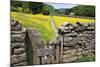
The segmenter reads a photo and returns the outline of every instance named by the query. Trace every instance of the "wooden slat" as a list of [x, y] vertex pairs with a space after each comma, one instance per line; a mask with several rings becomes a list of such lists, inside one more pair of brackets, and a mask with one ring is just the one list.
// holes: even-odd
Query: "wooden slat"
[[59, 50], [60, 46], [58, 45], [54, 46], [56, 47], [55, 51], [56, 49], [56, 59], [55, 63], [59, 63], [60, 57], [60, 52], [59, 54], [60, 51]]
[[55, 54], [54, 56], [55, 52], [54, 46], [52, 46], [52, 48], [53, 52], [52, 50], [53, 53], [51, 57], [52, 59], [51, 58], [51, 63], [54, 64], [55, 62]]
[[42, 59], [42, 64], [47, 64], [47, 56], [43, 56]]
[[50, 64], [51, 60], [51, 57], [49, 56], [47, 56], [47, 64]]
[[55, 55], [51, 56], [52, 60], [51, 58], [51, 63], [54, 64], [55, 63], [54, 56]]

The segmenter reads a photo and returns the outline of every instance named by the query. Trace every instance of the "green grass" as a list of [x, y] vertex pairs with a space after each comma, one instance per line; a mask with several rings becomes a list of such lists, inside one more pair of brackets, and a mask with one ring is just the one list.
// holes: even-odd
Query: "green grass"
[[81, 58], [73, 62], [88, 62], [95, 61], [95, 56], [84, 56], [86, 57], [82, 56]]
[[83, 18], [69, 17], [56, 16], [54, 16], [54, 20], [57, 27], [58, 27], [64, 23], [65, 22], [72, 23], [76, 23], [78, 21], [82, 23], [84, 23], [95, 22], [95, 19], [91, 19]]
[[37, 14], [37, 15], [28, 14], [24, 14], [15, 12], [11, 12], [11, 19], [13, 19], [19, 21], [22, 25], [22, 27], [27, 27], [32, 28], [38, 31], [40, 34], [41, 39], [47, 42], [50, 40], [53, 40], [54, 34], [54, 33], [50, 25], [50, 16], [45, 16]]
[[[13, 19], [19, 21], [22, 25], [22, 27], [27, 27], [32, 28], [38, 31], [40, 34], [41, 39], [47, 42], [51, 40], [54, 40], [55, 38], [55, 34], [51, 27], [50, 22], [50, 16], [47, 16], [39, 14], [34, 15], [32, 14], [27, 14], [16, 12], [11, 12], [11, 19]], [[54, 16], [55, 25], [58, 27], [65, 22], [76, 23], [74, 22], [79, 21], [83, 23], [88, 22], [95, 22], [95, 20], [93, 19], [88, 19], [76, 18], [68, 17]]]

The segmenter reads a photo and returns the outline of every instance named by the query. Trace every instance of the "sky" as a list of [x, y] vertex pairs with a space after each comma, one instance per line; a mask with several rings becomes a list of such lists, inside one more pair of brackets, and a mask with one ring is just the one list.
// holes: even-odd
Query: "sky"
[[75, 6], [78, 6], [76, 5], [69, 4], [59, 3], [45, 3], [51, 5], [56, 9], [65, 8], [71, 8]]

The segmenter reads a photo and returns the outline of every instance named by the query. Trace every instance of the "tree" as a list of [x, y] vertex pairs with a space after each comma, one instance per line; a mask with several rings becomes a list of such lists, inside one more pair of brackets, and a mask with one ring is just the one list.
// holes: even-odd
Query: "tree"
[[29, 10], [31, 10], [32, 14], [37, 14], [42, 12], [43, 7], [43, 3], [39, 2], [29, 2]]
[[95, 17], [95, 6], [82, 5], [78, 5], [80, 6], [76, 6], [72, 8], [72, 10], [76, 15], [81, 16], [82, 16]]
[[13, 7], [17, 8], [22, 6], [22, 3], [19, 1], [11, 1], [11, 7]]
[[53, 6], [49, 5], [44, 3], [43, 10], [42, 8], [42, 13], [45, 15], [49, 15], [54, 13], [54, 9], [55, 10]]
[[43, 15], [50, 15], [50, 11], [47, 9], [43, 9], [42, 11]]
[[29, 6], [29, 2], [22, 2], [22, 8], [24, 13], [30, 13]]
[[67, 15], [71, 14], [69, 13], [72, 12], [72, 9], [65, 9], [65, 14]]

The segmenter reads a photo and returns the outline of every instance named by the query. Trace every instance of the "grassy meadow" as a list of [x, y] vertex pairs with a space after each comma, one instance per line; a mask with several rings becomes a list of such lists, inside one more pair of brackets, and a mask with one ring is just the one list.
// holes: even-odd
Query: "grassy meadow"
[[[55, 38], [55, 34], [50, 24], [50, 18], [52, 18], [48, 15], [47, 17], [47, 15], [37, 14], [33, 15], [35, 14], [26, 14], [18, 12], [11, 12], [11, 19], [13, 19], [19, 21], [22, 25], [22, 27], [27, 27], [36, 29], [40, 34], [42, 40], [46, 41], [47, 42], [54, 39]], [[91, 22], [95, 22], [95, 20], [93, 19], [89, 19], [77, 18], [67, 17], [55, 16], [53, 17], [55, 22], [56, 27], [58, 27], [65, 22], [76, 23], [74, 22], [80, 21], [82, 23]]]
[[51, 27], [49, 21], [50, 23], [50, 16], [45, 16], [37, 14], [37, 15], [28, 14], [24, 14], [16, 12], [11, 12], [11, 19], [13, 19], [19, 21], [22, 25], [22, 27], [26, 27], [33, 28], [39, 32], [42, 39], [43, 40], [47, 42], [47, 41], [52, 40], [53, 36], [54, 38], [54, 33]]
[[84, 23], [95, 22], [95, 20], [93, 19], [81, 18], [69, 17], [64, 17], [58, 16], [54, 16], [54, 20], [57, 27], [58, 25], [58, 27], [65, 22], [72, 23], [76, 23], [78, 21], [82, 23]]

